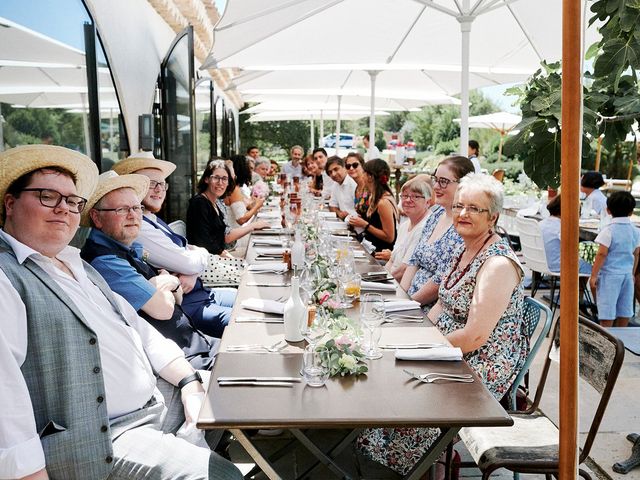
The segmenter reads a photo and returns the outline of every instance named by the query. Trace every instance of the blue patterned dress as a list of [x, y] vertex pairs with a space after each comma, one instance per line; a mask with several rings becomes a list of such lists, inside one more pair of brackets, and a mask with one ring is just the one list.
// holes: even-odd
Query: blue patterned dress
[[[524, 291], [522, 269], [515, 254], [503, 239], [492, 244], [472, 261], [468, 270], [459, 281], [448, 289], [445, 285], [449, 272], [443, 278], [439, 291], [439, 297], [443, 310], [436, 321], [436, 325], [444, 335], [465, 327], [474, 292], [478, 272], [486, 260], [493, 256], [505, 256], [514, 262], [520, 274], [521, 280], [513, 291], [508, 305], [486, 343], [476, 351], [465, 353], [464, 358], [479, 376], [489, 391], [499, 400], [505, 395], [525, 361], [528, 354], [528, 339], [524, 330], [523, 313]], [[413, 467], [440, 434], [439, 428], [377, 428], [365, 430], [357, 440], [357, 447], [366, 455], [376, 461], [404, 475]], [[455, 251], [455, 259], [464, 251], [464, 245]]]
[[427, 219], [419, 241], [409, 261], [408, 265], [418, 266], [419, 268], [414, 277], [408, 292], [411, 296], [430, 280], [439, 284], [443, 276], [451, 267], [454, 252], [463, 244], [462, 238], [458, 234], [452, 224], [441, 237], [432, 243], [428, 243], [431, 236], [440, 218], [445, 212], [444, 208], [438, 206]]

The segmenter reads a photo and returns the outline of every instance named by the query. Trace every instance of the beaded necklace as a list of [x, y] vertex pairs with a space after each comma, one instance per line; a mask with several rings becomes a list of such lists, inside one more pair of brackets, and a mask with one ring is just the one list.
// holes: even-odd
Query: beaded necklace
[[459, 283], [459, 281], [463, 278], [470, 268], [473, 262], [481, 251], [491, 238], [493, 236], [493, 232], [490, 232], [481, 246], [476, 252], [472, 258], [452, 284], [450, 284], [450, 280], [454, 273], [457, 269], [464, 254], [466, 250], [465, 248], [458, 257], [454, 266], [446, 280], [444, 284], [445, 289], [449, 290]]

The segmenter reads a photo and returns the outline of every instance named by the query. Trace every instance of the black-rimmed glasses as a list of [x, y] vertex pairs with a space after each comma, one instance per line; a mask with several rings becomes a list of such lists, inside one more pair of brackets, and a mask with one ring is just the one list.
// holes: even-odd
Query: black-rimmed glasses
[[140, 215], [144, 213], [145, 209], [144, 205], [135, 205], [133, 206], [126, 206], [115, 208], [106, 209], [101, 209], [95, 208], [95, 210], [103, 212], [114, 212], [118, 216], [125, 216], [132, 212], [137, 215]]
[[88, 199], [75, 195], [68, 195], [66, 196], [55, 190], [42, 188], [26, 188], [21, 191], [38, 192], [41, 205], [53, 209], [59, 206], [63, 199], [64, 199], [71, 213], [81, 213], [84, 209]]
[[149, 188], [152, 190], [156, 190], [158, 189], [166, 191], [169, 189], [169, 184], [166, 182], [160, 182], [152, 180], [150, 180], [149, 184]]
[[345, 168], [348, 170], [353, 169], [357, 169], [360, 165], [360, 164], [356, 162], [357, 163], [347, 163], [345, 164]]
[[438, 184], [440, 188], [445, 189], [452, 183], [458, 183], [458, 181], [448, 179], [448, 178], [443, 177], [439, 177], [435, 175], [431, 175], [431, 178], [433, 182]]
[[422, 195], [415, 195], [401, 194], [400, 197], [403, 200], [410, 200], [413, 202], [415, 202], [421, 199], [423, 199], [426, 197]]

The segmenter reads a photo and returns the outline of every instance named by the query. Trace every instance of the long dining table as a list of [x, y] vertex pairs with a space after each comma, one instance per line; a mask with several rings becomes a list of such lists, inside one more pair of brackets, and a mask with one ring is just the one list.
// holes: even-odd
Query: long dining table
[[[240, 304], [248, 298], [279, 299], [289, 298], [291, 272], [282, 274], [245, 272], [242, 277], [230, 324], [225, 329], [197, 426], [202, 429], [229, 429], [269, 479], [282, 478], [274, 462], [261, 453], [247, 430], [277, 428], [286, 429], [323, 464], [339, 478], [354, 478], [334, 460], [340, 452], [351, 446], [359, 433], [366, 427], [439, 427], [440, 435], [418, 464], [403, 478], [418, 479], [435, 462], [461, 427], [480, 426], [510, 426], [514, 422], [464, 361], [397, 361], [393, 350], [386, 350], [381, 359], [367, 360], [369, 371], [361, 376], [331, 377], [322, 388], [307, 387], [303, 381], [290, 388], [255, 386], [220, 386], [216, 380], [220, 376], [254, 377], [269, 376], [300, 377], [303, 343], [289, 343], [286, 348], [277, 352], [229, 352], [228, 347], [240, 344], [257, 344], [270, 345], [284, 338], [283, 317], [246, 310]], [[424, 316], [422, 323], [387, 323], [382, 326], [380, 344], [428, 342], [447, 343], [440, 331], [417, 309], [405, 313]], [[416, 381], [404, 373], [403, 368], [422, 373], [435, 372], [472, 374], [475, 381], [471, 383], [451, 383], [427, 384]], [[348, 429], [349, 433], [336, 445], [318, 445], [311, 440], [308, 433], [313, 429]], [[358, 254], [355, 263], [358, 273], [384, 270], [371, 255]], [[275, 237], [257, 230], [250, 239], [246, 259], [249, 265], [257, 263], [255, 241]], [[395, 290], [382, 293], [385, 298], [408, 299], [406, 294], [395, 282]], [[361, 244], [346, 236], [350, 251], [363, 252]], [[358, 303], [346, 311], [347, 316], [358, 317]]]

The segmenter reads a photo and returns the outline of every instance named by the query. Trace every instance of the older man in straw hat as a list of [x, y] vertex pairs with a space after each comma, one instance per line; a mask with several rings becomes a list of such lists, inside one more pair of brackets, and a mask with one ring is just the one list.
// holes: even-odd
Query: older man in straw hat
[[[181, 387], [184, 401], [203, 391], [199, 382], [193, 380], [195, 371], [174, 342], [166, 339], [139, 317], [127, 302], [112, 292], [98, 273], [80, 259], [77, 249], [67, 246], [77, 229], [82, 211], [96, 184], [98, 171], [88, 157], [61, 147], [34, 145], [15, 148], [0, 154], [0, 213], [4, 228], [0, 233], [0, 290], [3, 312], [0, 318], [0, 391], [0, 470], [4, 478], [66, 478], [70, 479], [141, 478], [241, 478], [239, 471], [230, 463], [205, 448], [197, 447], [163, 431], [165, 418], [182, 410], [181, 403], [166, 406], [155, 384], [165, 381]], [[153, 370], [162, 377], [156, 381]]]
[[146, 263], [142, 246], [134, 240], [138, 237], [144, 207], [139, 203], [148, 190], [149, 179], [142, 175], [119, 175], [112, 170], [101, 174], [96, 190], [89, 200], [80, 220], [84, 226], [94, 226], [82, 249], [81, 256], [103, 276], [112, 290], [126, 299], [140, 315], [166, 337], [174, 341], [182, 349], [190, 363], [196, 368], [207, 370], [211, 367], [217, 346], [217, 341], [197, 331], [188, 315], [181, 308], [183, 293], [179, 279], [163, 270], [157, 270]]
[[175, 164], [163, 160], [155, 159], [151, 153], [140, 153], [131, 156], [115, 164], [112, 169], [121, 175], [132, 174], [144, 175], [149, 178], [149, 188], [142, 202], [145, 209], [139, 235], [136, 241], [142, 245], [148, 254], [147, 262], [154, 267], [168, 270], [179, 278], [184, 295], [182, 305], [183, 309], [192, 319], [197, 328], [210, 335], [220, 338], [224, 328], [230, 320], [231, 310], [236, 298], [236, 290], [227, 288], [205, 289], [199, 276], [208, 265], [209, 254], [206, 249], [188, 244], [186, 238], [178, 234], [157, 215], [163, 205], [168, 187], [167, 178], [175, 169]]

